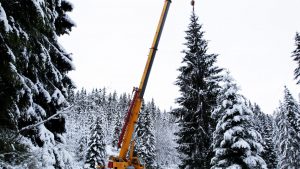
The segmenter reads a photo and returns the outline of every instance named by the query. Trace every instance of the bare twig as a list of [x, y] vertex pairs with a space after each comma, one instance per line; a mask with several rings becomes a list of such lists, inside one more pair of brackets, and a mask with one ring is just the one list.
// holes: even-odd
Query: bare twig
[[68, 107], [53, 115], [46, 119], [35, 124], [33, 124], [22, 128], [17, 132], [19, 133], [23, 132], [23, 131], [31, 129], [36, 127], [54, 118], [59, 115], [66, 114], [68, 113], [66, 111], [72, 108], [74, 106], [72, 105]]
[[25, 131], [28, 130], [29, 130], [38, 126], [58, 116], [58, 115], [67, 114], [67, 112], [65, 112], [73, 107], [75, 106], [73, 105], [70, 106], [62, 110], [46, 119], [35, 124], [30, 125], [22, 128], [15, 133], [17, 134], [14, 134], [14, 136], [10, 138], [8, 142], [15, 142], [12, 140], [14, 140], [18, 137], [20, 133]]

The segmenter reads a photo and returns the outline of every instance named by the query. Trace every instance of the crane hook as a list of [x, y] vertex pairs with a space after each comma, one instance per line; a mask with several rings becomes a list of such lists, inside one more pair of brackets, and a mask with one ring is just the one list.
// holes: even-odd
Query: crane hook
[[193, 0], [191, 2], [192, 7], [193, 6], [195, 5], [195, 1]]
[[195, 1], [193, 0], [191, 1], [191, 5], [193, 6], [193, 12], [194, 10]]

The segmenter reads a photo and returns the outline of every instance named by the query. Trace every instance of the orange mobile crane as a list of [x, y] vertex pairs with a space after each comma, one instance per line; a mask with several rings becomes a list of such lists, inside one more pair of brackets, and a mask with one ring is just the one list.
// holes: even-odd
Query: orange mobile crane
[[[139, 157], [134, 157], [133, 153], [134, 147], [134, 141], [132, 141], [132, 138], [136, 123], [138, 118], [141, 105], [146, 88], [151, 69], [155, 56], [159, 42], [167, 15], [171, 1], [172, 0], [165, 0], [164, 6], [160, 18], [154, 38], [148, 57], [142, 78], [140, 84], [139, 88], [134, 88], [134, 94], [129, 108], [126, 116], [124, 125], [121, 132], [119, 139], [118, 146], [120, 149], [119, 156], [110, 156], [108, 164], [108, 168], [119, 169], [143, 169], [145, 168], [141, 163], [138, 158]], [[127, 158], [128, 151], [130, 146], [130, 151], [129, 158]]]

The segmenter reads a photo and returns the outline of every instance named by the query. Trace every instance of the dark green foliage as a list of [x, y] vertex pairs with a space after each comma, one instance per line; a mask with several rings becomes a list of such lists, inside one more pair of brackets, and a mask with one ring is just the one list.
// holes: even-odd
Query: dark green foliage
[[190, 23], [186, 32], [186, 42], [185, 44], [186, 48], [183, 52], [185, 56], [184, 56], [181, 67], [179, 68], [180, 74], [177, 78], [176, 84], [179, 88], [181, 95], [176, 101], [180, 106], [179, 108], [173, 110], [172, 112], [178, 120], [180, 130], [175, 134], [179, 137], [177, 141], [178, 145], [177, 149], [180, 155], [181, 164], [180, 164], [179, 168], [199, 168], [199, 166], [204, 169], [210, 168], [210, 160], [212, 156], [211, 141], [212, 143], [212, 132], [215, 126], [215, 122], [211, 118], [211, 113], [216, 103], [216, 98], [218, 94], [218, 82], [220, 78], [218, 74], [223, 70], [214, 65], [218, 56], [214, 54], [207, 54], [207, 41], [203, 39], [203, 31], [201, 30], [202, 26], [198, 24], [198, 18], [193, 11], [190, 19]]
[[95, 165], [103, 166], [105, 165], [106, 151], [105, 146], [106, 148], [105, 140], [104, 136], [103, 123], [102, 117], [98, 117], [94, 124], [91, 126], [91, 130], [86, 157], [84, 168], [87, 169], [93, 169], [97, 167]]
[[299, 110], [296, 102], [292, 96], [287, 88], [285, 86], [284, 94], [284, 98], [283, 103], [281, 103], [275, 115], [275, 135], [274, 133], [275, 139], [275, 143], [277, 151], [278, 159], [278, 163], [277, 168], [282, 169], [288, 168], [291, 169], [297, 169], [300, 164], [300, 138], [298, 130], [299, 129], [297, 123], [299, 120]]
[[275, 146], [273, 139], [273, 134], [274, 130], [273, 123], [273, 117], [262, 112], [262, 111], [258, 105], [256, 104], [252, 105], [250, 102], [249, 106], [252, 110], [254, 115], [253, 118], [253, 125], [255, 129], [256, 130], [260, 133], [262, 137], [261, 143], [263, 146], [265, 151], [261, 152], [261, 156], [265, 161], [267, 165], [268, 168], [276, 168], [277, 164], [277, 156]]
[[213, 115], [217, 120], [217, 125], [213, 137], [213, 146], [215, 154], [211, 161], [212, 165], [212, 169], [228, 168], [245, 169], [266, 169], [267, 167], [266, 163], [260, 156], [260, 154], [263, 150], [261, 136], [253, 127], [253, 114], [251, 110], [245, 105], [245, 101], [241, 95], [237, 93], [238, 91], [237, 85], [233, 83], [230, 77], [226, 77], [220, 96], [218, 98], [218, 106], [214, 111]]
[[265, 161], [269, 169], [273, 168], [277, 168], [276, 167], [278, 163], [278, 158], [276, 152], [275, 145], [273, 139], [273, 133], [274, 129], [273, 124], [273, 119], [271, 116], [267, 115], [266, 114], [264, 120], [264, 125], [262, 125], [266, 128], [261, 133], [264, 140], [265, 141], [263, 145], [264, 149], [264, 150], [261, 155], [261, 156]]
[[71, 11], [72, 11], [73, 8], [71, 4], [67, 1], [63, 0], [62, 2], [61, 0], [61, 4], [60, 8], [57, 8], [58, 16], [58, 17], [55, 21], [56, 33], [59, 35], [68, 34], [71, 30], [74, 25], [74, 23], [70, 21], [70, 20], [66, 14], [66, 12]]
[[[52, 22], [58, 18], [53, 15], [53, 12], [61, 11], [60, 14], [65, 15], [65, 10], [55, 1], [46, 1], [42, 4], [36, 4], [29, 0], [17, 1], [12, 1], [2, 0], [1, 4], [6, 13], [9, 26], [6, 31], [2, 29], [0, 36], [1, 48], [0, 54], [1, 58], [1, 68], [0, 72], [1, 78], [1, 104], [1, 114], [6, 122], [0, 124], [11, 126], [13, 122], [15, 128], [20, 128], [33, 123], [50, 116], [56, 113], [65, 104], [60, 99], [67, 96], [67, 89], [74, 86], [68, 77], [67, 72], [73, 69], [71, 62], [71, 58], [59, 45], [56, 40], [56, 32], [57, 27]], [[62, 118], [58, 120], [52, 120], [46, 124], [51, 131], [55, 133], [60, 133], [64, 132], [64, 120]], [[63, 29], [68, 29], [63, 26], [58, 24]], [[33, 115], [30, 115], [30, 111], [34, 111]]]
[[297, 80], [297, 84], [300, 84], [300, 78], [299, 80], [300, 74], [300, 36], [298, 32], [296, 34], [295, 40], [295, 44], [296, 48], [293, 52], [292, 54], [292, 58], [297, 62], [298, 66], [294, 71], [295, 79]]
[[[35, 124], [57, 113], [68, 104], [66, 100], [69, 90], [74, 86], [67, 73], [73, 69], [71, 56], [58, 44], [57, 39], [59, 35], [69, 32], [74, 25], [65, 12], [71, 11], [72, 7], [67, 1], [47, 0], [36, 1], [30, 0], [0, 0], [0, 101], [0, 127], [17, 131], [29, 125]], [[51, 144], [62, 143], [61, 133], [65, 132], [65, 120], [63, 116], [58, 116], [35, 128], [28, 130], [23, 130], [21, 134], [31, 139], [32, 143], [36, 146], [45, 148]], [[50, 150], [48, 151], [57, 161], [53, 165], [57, 168], [63, 167], [63, 163], [60, 154], [63, 150], [54, 148]], [[48, 136], [40, 137], [44, 134]], [[51, 139], [53, 134], [54, 140]]]
[[27, 145], [22, 144], [21, 140], [24, 139], [24, 138], [14, 131], [9, 129], [0, 129], [0, 166], [1, 168], [1, 163], [5, 163], [14, 165], [18, 165], [24, 163], [24, 161], [25, 161], [32, 158], [30, 152], [29, 146]]
[[156, 157], [156, 149], [155, 144], [156, 146], [156, 141], [154, 135], [154, 128], [153, 124], [154, 122], [153, 113], [154, 115], [156, 109], [154, 104], [148, 103], [146, 105], [143, 103], [138, 122], [136, 129], [136, 145], [135, 147], [137, 151], [138, 156], [142, 159], [143, 159], [147, 168], [151, 169], [155, 169], [156, 167], [155, 159]]
[[121, 133], [122, 127], [122, 121], [123, 119], [121, 118], [121, 114], [120, 112], [116, 112], [115, 121], [113, 135], [112, 141], [112, 145], [113, 147], [117, 147], [118, 145], [119, 138]]
[[284, 103], [286, 113], [288, 120], [289, 121], [291, 126], [295, 131], [296, 133], [300, 133], [300, 112], [298, 103], [296, 101], [291, 94], [287, 88], [286, 86], [285, 88], [284, 93], [284, 100], [283, 105]]
[[76, 152], [76, 156], [78, 161], [84, 161], [86, 151], [85, 147], [86, 149], [87, 142], [87, 138], [84, 136], [82, 136], [79, 140], [78, 146], [79, 144], [78, 148]]

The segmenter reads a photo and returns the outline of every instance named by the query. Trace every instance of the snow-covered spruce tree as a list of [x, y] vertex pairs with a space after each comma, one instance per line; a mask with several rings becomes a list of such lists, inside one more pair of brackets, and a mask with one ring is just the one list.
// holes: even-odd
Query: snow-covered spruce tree
[[113, 124], [114, 123], [115, 117], [117, 113], [117, 104], [118, 106], [117, 97], [117, 93], [115, 92], [111, 93], [108, 94], [107, 105], [107, 109], [108, 107], [107, 111], [108, 121], [109, 124]]
[[173, 165], [178, 163], [178, 156], [177, 152], [175, 148], [177, 145], [174, 139], [174, 134], [177, 129], [177, 126], [175, 122], [171, 120], [171, 114], [166, 112], [167, 111], [161, 112], [158, 108], [157, 118], [155, 121], [155, 125], [156, 151], [156, 156], [157, 168], [161, 167], [162, 168], [169, 168], [169, 166]]
[[129, 95], [128, 95], [125, 93], [124, 93], [120, 95], [119, 99], [118, 106], [117, 106], [119, 111], [122, 113], [122, 118], [124, 118], [124, 116], [125, 116], [128, 109], [130, 103], [130, 99]]
[[265, 161], [267, 165], [267, 168], [271, 169], [275, 169], [277, 165], [278, 161], [278, 159], [276, 151], [275, 144], [273, 140], [274, 139], [273, 137], [274, 129], [273, 124], [274, 122], [273, 117], [272, 117], [269, 115], [265, 115], [265, 117], [263, 121], [265, 123], [263, 123], [265, 128], [263, 132], [261, 133], [264, 141], [263, 148], [264, 146], [264, 150], [261, 154], [261, 156]]
[[155, 169], [156, 167], [155, 159], [156, 157], [156, 147], [155, 149], [156, 141], [154, 135], [154, 129], [153, 125], [154, 121], [152, 117], [155, 112], [151, 111], [151, 103], [147, 103], [146, 105], [143, 103], [141, 112], [140, 113], [137, 126], [136, 129], [136, 146], [135, 146], [137, 153], [140, 158], [144, 160], [146, 167], [150, 169]]
[[117, 147], [118, 145], [119, 138], [121, 133], [122, 127], [122, 120], [123, 120], [121, 116], [121, 112], [118, 112], [117, 110], [115, 118], [114, 122], [115, 121], [113, 134], [112, 141], [112, 145], [113, 147]]
[[76, 154], [75, 152], [76, 156], [76, 160], [79, 161], [84, 161], [86, 153], [88, 142], [87, 137], [84, 135], [82, 136], [78, 139], [76, 139], [76, 152], [75, 150]]
[[128, 109], [129, 102], [130, 100], [128, 98], [126, 93], [122, 93], [124, 94], [121, 94], [117, 102], [116, 108], [117, 109], [113, 111], [115, 112], [114, 119], [114, 128], [112, 136], [112, 145], [113, 147], [117, 147], [117, 146], [119, 139], [120, 134], [122, 129], [124, 119]]
[[203, 31], [201, 31], [202, 26], [198, 22], [198, 18], [193, 11], [190, 19], [190, 23], [186, 32], [185, 43], [186, 49], [183, 50], [184, 56], [182, 63], [183, 65], [179, 68], [180, 74], [177, 78], [176, 84], [179, 88], [181, 95], [176, 101], [180, 107], [171, 111], [177, 117], [180, 129], [176, 134], [178, 138], [177, 141], [178, 145], [177, 149], [180, 155], [181, 165], [180, 163], [179, 168], [199, 168], [206, 169], [210, 168], [210, 160], [213, 154], [211, 149], [212, 137], [212, 133], [215, 127], [215, 123], [211, 118], [211, 113], [215, 105], [219, 87], [217, 82], [220, 80], [219, 73], [223, 70], [214, 65], [217, 59], [217, 55], [213, 54], [207, 54], [207, 42], [203, 37]]
[[252, 105], [250, 102], [248, 106], [250, 108], [253, 113], [253, 125], [254, 129], [260, 133], [262, 133], [265, 129], [264, 122], [265, 114], [262, 112], [260, 106], [255, 103]]
[[85, 169], [93, 169], [97, 166], [95, 165], [105, 166], [106, 150], [106, 145], [104, 136], [103, 121], [102, 116], [100, 117], [98, 117], [91, 127], [91, 131], [89, 140], [85, 163], [84, 168]]
[[[67, 143], [67, 150], [74, 155], [74, 165], [78, 166], [83, 168], [85, 161], [86, 153], [88, 148], [88, 144], [91, 130], [91, 124], [93, 124], [96, 118], [99, 116], [103, 117], [104, 120], [102, 122], [103, 131], [106, 131], [107, 124], [106, 117], [106, 111], [105, 111], [107, 107], [100, 101], [102, 94], [101, 90], [97, 89], [94, 89], [90, 92], [88, 92], [83, 88], [75, 94], [74, 105], [71, 110], [71, 112], [67, 114], [67, 119], [66, 123], [67, 131], [67, 135], [66, 139]], [[104, 135], [106, 144], [108, 136]]]
[[253, 123], [254, 129], [260, 133], [262, 137], [261, 143], [263, 146], [264, 150], [260, 155], [265, 161], [267, 165], [268, 168], [273, 168], [275, 169], [277, 165], [277, 156], [275, 146], [273, 140], [273, 118], [270, 116], [262, 112], [262, 111], [258, 105], [256, 104], [252, 105], [251, 102], [249, 105], [254, 115], [253, 118]]
[[298, 133], [298, 137], [300, 138], [300, 113], [299, 106], [297, 102], [293, 97], [290, 92], [285, 85], [284, 96], [284, 102], [283, 102], [287, 117], [290, 123], [292, 128]]
[[68, 104], [66, 100], [68, 90], [73, 87], [72, 82], [67, 75], [68, 72], [74, 69], [72, 65], [72, 57], [57, 43], [57, 37], [69, 32], [74, 25], [65, 13], [72, 10], [72, 6], [67, 0], [17, 0], [13, 1], [9, 0], [0, 0], [0, 106], [0, 127], [7, 128], [16, 131], [20, 131], [23, 136], [30, 138], [33, 145], [41, 148], [37, 158], [43, 156], [39, 159], [41, 168], [51, 167], [54, 168], [65, 168], [69, 167], [64, 148], [59, 144], [63, 142], [62, 134], [65, 130], [65, 118], [61, 115], [33, 128], [26, 130], [20, 130], [25, 127], [42, 121], [55, 114]]
[[[110, 93], [109, 92], [106, 106], [107, 105], [105, 110], [107, 119], [107, 133], [108, 137], [106, 138], [109, 143], [113, 142], [113, 138], [112, 137], [114, 134], [115, 128], [114, 124], [115, 125], [118, 119], [116, 119], [121, 117], [117, 117], [119, 113], [117, 109], [118, 102], [117, 101], [117, 94], [115, 91], [114, 93]], [[117, 125], [121, 125], [121, 123], [120, 123]]]
[[212, 166], [211, 169], [233, 168], [236, 169], [266, 169], [267, 167], [266, 163], [259, 155], [263, 150], [261, 143], [260, 145], [261, 136], [253, 127], [251, 122], [253, 114], [251, 110], [245, 105], [245, 102], [242, 96], [238, 94], [238, 90], [237, 85], [232, 82], [232, 78], [228, 75], [224, 77], [224, 84], [221, 92], [218, 98], [218, 106], [215, 110], [212, 115], [213, 117], [218, 119], [216, 128], [213, 135], [213, 147], [215, 154], [211, 161]]
[[296, 49], [294, 50], [292, 54], [292, 58], [297, 62], [298, 66], [294, 71], [294, 75], [296, 80], [297, 80], [297, 84], [300, 84], [300, 36], [298, 32], [296, 34], [295, 41]]
[[277, 149], [278, 159], [278, 163], [277, 168], [280, 169], [295, 169], [299, 168], [300, 164], [300, 141], [299, 134], [296, 129], [294, 125], [295, 120], [290, 117], [295, 116], [295, 110], [291, 109], [292, 105], [295, 103], [293, 98], [290, 94], [287, 88], [285, 88], [284, 95], [284, 99], [283, 103], [281, 103], [276, 113], [275, 114], [275, 129], [276, 127], [275, 136], [275, 144]]

